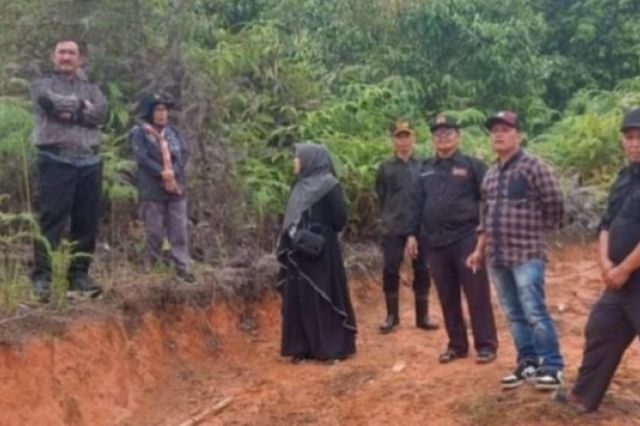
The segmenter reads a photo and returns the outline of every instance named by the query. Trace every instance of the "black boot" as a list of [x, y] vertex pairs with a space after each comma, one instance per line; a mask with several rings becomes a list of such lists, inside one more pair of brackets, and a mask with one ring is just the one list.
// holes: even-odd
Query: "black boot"
[[51, 294], [51, 279], [44, 275], [38, 275], [32, 279], [33, 293], [38, 302], [42, 303], [46, 303], [49, 301]]
[[103, 291], [102, 287], [95, 282], [86, 272], [74, 272], [69, 273], [68, 279], [69, 281], [69, 288], [67, 294], [67, 296], [73, 299], [95, 298], [101, 295]]
[[381, 333], [386, 334], [392, 331], [399, 323], [399, 314], [398, 316], [399, 304], [398, 293], [385, 293], [385, 299], [387, 311], [387, 316], [385, 320], [379, 327]]
[[416, 326], [417, 328], [430, 331], [432, 330], [436, 330], [440, 327], [435, 323], [430, 321], [428, 313], [428, 301], [427, 297], [423, 296], [416, 296], [415, 299]]

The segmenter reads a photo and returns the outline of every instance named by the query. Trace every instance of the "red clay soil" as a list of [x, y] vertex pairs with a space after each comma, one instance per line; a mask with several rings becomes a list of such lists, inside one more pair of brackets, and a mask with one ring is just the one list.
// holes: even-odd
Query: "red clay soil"
[[[359, 323], [358, 355], [334, 366], [311, 362], [295, 365], [279, 356], [279, 302], [275, 297], [263, 301], [248, 314], [246, 307], [232, 309], [225, 305], [215, 305], [206, 309], [176, 307], [161, 313], [149, 313], [133, 325], [125, 318], [80, 321], [57, 336], [32, 336], [23, 345], [0, 347], [0, 425], [60, 425], [177, 426], [229, 397], [233, 402], [220, 412], [203, 420], [202, 425], [629, 425], [640, 425], [640, 345], [636, 342], [627, 353], [600, 413], [581, 417], [551, 402], [549, 394], [537, 392], [528, 386], [505, 393], [498, 388], [499, 378], [513, 367], [514, 351], [502, 314], [498, 314], [501, 345], [498, 361], [489, 365], [476, 365], [472, 357], [441, 366], [436, 359], [446, 342], [444, 331], [426, 332], [414, 328], [410, 289], [403, 289], [400, 330], [384, 337], [376, 331], [384, 312], [378, 284], [368, 281], [354, 281], [351, 287]], [[568, 363], [567, 374], [569, 382], [575, 377], [583, 344], [582, 333], [588, 311], [600, 290], [594, 247], [571, 247], [556, 251], [548, 275], [548, 299], [561, 336], [561, 344]], [[434, 295], [431, 305], [434, 317], [441, 322], [440, 312]]]

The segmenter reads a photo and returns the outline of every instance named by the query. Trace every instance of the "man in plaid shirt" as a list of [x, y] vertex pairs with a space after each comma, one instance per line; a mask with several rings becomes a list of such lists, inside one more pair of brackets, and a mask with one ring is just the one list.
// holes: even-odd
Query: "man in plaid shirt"
[[498, 163], [487, 172], [482, 185], [482, 194], [480, 234], [476, 248], [467, 261], [468, 266], [474, 270], [483, 266], [485, 257], [489, 274], [496, 287], [502, 307], [509, 321], [518, 354], [516, 370], [502, 379], [502, 388], [509, 389], [517, 387], [527, 380], [533, 380], [537, 390], [550, 390], [558, 388], [562, 383], [562, 370], [564, 365], [554, 324], [545, 305], [544, 278], [546, 258], [544, 231], [560, 226], [563, 212], [562, 194], [552, 169], [538, 158], [521, 149], [522, 136], [518, 116], [511, 111], [503, 111], [489, 118], [486, 122], [493, 148], [498, 157]]

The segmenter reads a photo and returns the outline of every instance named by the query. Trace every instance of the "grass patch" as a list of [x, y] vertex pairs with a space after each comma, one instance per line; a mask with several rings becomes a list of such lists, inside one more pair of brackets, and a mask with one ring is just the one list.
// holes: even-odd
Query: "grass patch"
[[473, 395], [458, 402], [455, 409], [469, 419], [470, 424], [477, 426], [491, 426], [499, 424], [527, 425], [542, 424], [575, 425], [590, 424], [581, 416], [569, 409], [553, 402], [549, 393], [540, 393], [532, 389], [526, 387], [517, 390], [495, 393], [485, 393], [478, 395]]

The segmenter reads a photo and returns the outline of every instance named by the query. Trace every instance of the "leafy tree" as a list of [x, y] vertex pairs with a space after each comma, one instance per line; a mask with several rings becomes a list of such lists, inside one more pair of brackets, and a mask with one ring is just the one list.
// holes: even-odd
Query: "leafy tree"
[[563, 108], [575, 92], [581, 89], [599, 89], [611, 90], [622, 80], [636, 76], [640, 71], [640, 27], [636, 24], [640, 18], [640, 3], [630, 0], [584, 0], [579, 2], [568, 0], [544, 0], [531, 3], [534, 8], [542, 13], [549, 25], [549, 31], [542, 48], [542, 53], [548, 56], [553, 63], [547, 85], [547, 95], [548, 103], [556, 108]]

